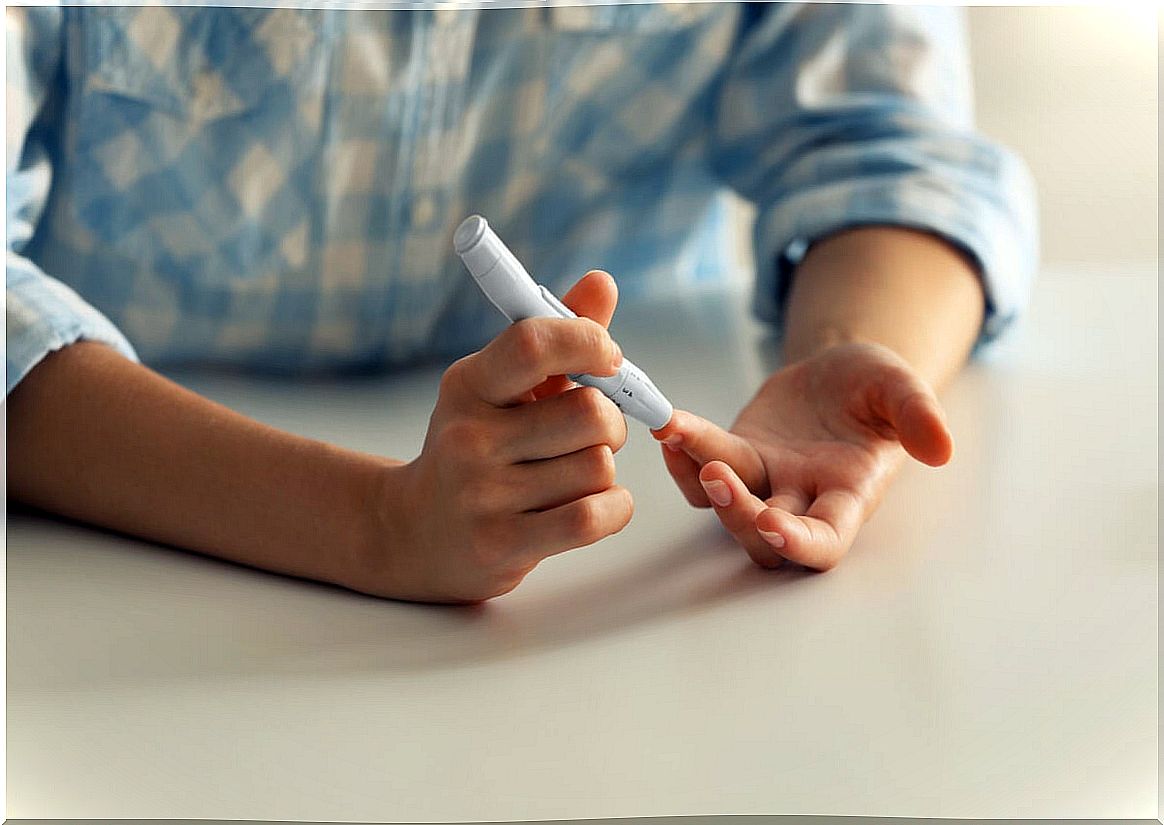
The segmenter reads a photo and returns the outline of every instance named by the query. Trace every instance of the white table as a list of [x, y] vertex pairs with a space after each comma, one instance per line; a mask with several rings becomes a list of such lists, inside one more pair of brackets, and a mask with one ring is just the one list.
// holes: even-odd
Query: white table
[[[636, 424], [619, 462], [620, 478], [636, 495], [637, 515], [625, 532], [596, 546], [547, 561], [514, 592], [479, 609], [423, 607], [362, 597], [27, 514], [13, 514], [8, 524], [8, 816], [17, 817], [196, 818], [415, 821], [760, 813], [930, 816], [1155, 817], [1157, 781], [1157, 281], [1154, 273], [1046, 273], [1029, 320], [991, 361], [970, 366], [945, 396], [958, 445], [954, 463], [940, 472], [910, 465], [843, 565], [826, 575], [755, 569], [706, 512], [688, 509], [666, 476], [656, 446]], [[735, 294], [693, 296], [664, 307], [624, 309], [614, 323], [615, 335], [677, 403], [726, 424], [771, 363], [772, 347]], [[424, 371], [393, 377], [302, 385], [224, 376], [183, 376], [196, 389], [272, 424], [365, 450], [412, 456], [421, 441], [439, 373]]]

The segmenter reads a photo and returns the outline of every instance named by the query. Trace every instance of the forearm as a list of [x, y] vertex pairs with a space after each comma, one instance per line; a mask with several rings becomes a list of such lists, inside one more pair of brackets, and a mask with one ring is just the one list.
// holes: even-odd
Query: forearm
[[252, 421], [177, 385], [99, 344], [79, 343], [49, 356], [18, 385], [7, 401], [9, 496], [46, 510], [132, 534], [275, 571], [345, 584], [367, 542], [370, 506], [386, 461], [303, 438]]
[[795, 273], [786, 310], [785, 353], [788, 362], [798, 361], [831, 344], [853, 341], [879, 343], [895, 351], [932, 385], [940, 389], [958, 370], [972, 347], [983, 319], [984, 299], [979, 279], [970, 262], [950, 245], [936, 237], [918, 231], [880, 226], [849, 229], [820, 241], [811, 248]]

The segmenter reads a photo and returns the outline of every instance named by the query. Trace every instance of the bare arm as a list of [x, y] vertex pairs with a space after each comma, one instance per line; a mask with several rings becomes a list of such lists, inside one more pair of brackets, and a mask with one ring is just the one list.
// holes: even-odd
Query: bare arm
[[388, 461], [292, 435], [253, 421], [189, 391], [100, 344], [78, 343], [46, 357], [8, 398], [9, 495], [37, 507], [88, 522], [266, 569], [338, 583], [350, 584], [356, 550], [367, 547], [376, 479]]
[[898, 354], [934, 387], [942, 387], [964, 362], [982, 323], [984, 304], [981, 284], [969, 261], [947, 243], [927, 233], [892, 227], [864, 227], [841, 232], [813, 246], [797, 269], [788, 301], [785, 351], [788, 362], [799, 361], [834, 344], [850, 342], [882, 344]]
[[476, 602], [509, 591], [546, 556], [587, 545], [624, 527], [634, 507], [628, 492], [615, 483], [614, 453], [625, 443], [626, 424], [612, 403], [591, 388], [570, 389], [550, 377], [577, 372], [610, 374], [622, 356], [605, 331], [618, 297], [611, 276], [595, 271], [563, 298], [583, 319], [533, 319], [511, 327], [483, 349], [447, 369], [421, 455], [407, 463], [347, 450], [273, 429], [194, 394], [99, 343], [77, 343], [48, 356], [29, 373], [7, 398], [9, 495], [50, 512], [273, 571], [330, 582], [371, 594], [419, 601]]
[[677, 411], [671, 423], [655, 435], [664, 441], [663, 459], [683, 494], [695, 507], [713, 506], [725, 526], [758, 564], [772, 568], [787, 559], [821, 570], [835, 566], [851, 546], [861, 525], [875, 510], [906, 453], [934, 467], [948, 462], [954, 446], [935, 392], [959, 370], [976, 337], [984, 312], [983, 293], [974, 269], [955, 248], [928, 234], [889, 227], [871, 227], [844, 231], [815, 244], [797, 269], [786, 312], [786, 365], [770, 377], [728, 431], [687, 412]]

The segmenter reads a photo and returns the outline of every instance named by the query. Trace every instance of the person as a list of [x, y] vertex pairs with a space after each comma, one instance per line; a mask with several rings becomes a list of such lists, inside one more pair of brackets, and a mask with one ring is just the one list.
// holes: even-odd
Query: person
[[[614, 455], [627, 437], [624, 419], [607, 399], [562, 377], [569, 373], [611, 374], [622, 356], [605, 329], [618, 302], [613, 270], [624, 293], [650, 298], [723, 273], [732, 241], [724, 194], [729, 188], [755, 204], [756, 312], [782, 330], [785, 359], [726, 430], [683, 409], [657, 433], [667, 471], [691, 505], [711, 508], [751, 558], [767, 568], [788, 561], [825, 571], [842, 558], [906, 456], [937, 466], [951, 458], [952, 440], [936, 395], [974, 349], [997, 337], [1024, 307], [1035, 265], [1035, 216], [1029, 175], [1019, 158], [973, 131], [966, 53], [958, 10], [909, 6], [721, 3], [416, 9], [407, 11], [165, 7], [7, 8], [8, 95], [6, 316], [9, 496], [46, 511], [250, 565], [396, 599], [475, 603], [510, 591], [546, 556], [590, 544], [623, 528], [632, 516], [632, 495], [616, 483]], [[191, 361], [294, 375], [390, 368], [435, 358], [448, 362], [420, 456], [407, 460], [362, 454], [276, 430], [198, 396], [153, 369]], [[471, 211], [485, 214], [533, 273], [557, 291], [585, 272], [563, 299], [582, 319], [530, 319], [505, 329], [452, 255], [451, 232]]]

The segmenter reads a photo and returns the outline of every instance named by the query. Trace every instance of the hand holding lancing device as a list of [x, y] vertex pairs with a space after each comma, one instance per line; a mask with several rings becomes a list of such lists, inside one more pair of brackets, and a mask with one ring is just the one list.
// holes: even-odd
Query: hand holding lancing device
[[614, 374], [623, 354], [605, 330], [617, 302], [617, 290], [610, 275], [595, 271], [580, 280], [562, 301], [582, 318], [531, 318], [510, 326], [483, 349], [454, 363], [445, 373], [420, 456], [390, 471], [390, 484], [379, 498], [384, 524], [399, 525], [393, 552], [368, 554], [377, 564], [365, 571], [355, 589], [418, 601], [478, 602], [510, 591], [545, 557], [593, 543], [622, 529], [631, 519], [633, 504], [629, 491], [615, 483], [614, 454], [625, 444], [626, 420], [613, 403], [592, 387], [573, 387], [563, 373]]

